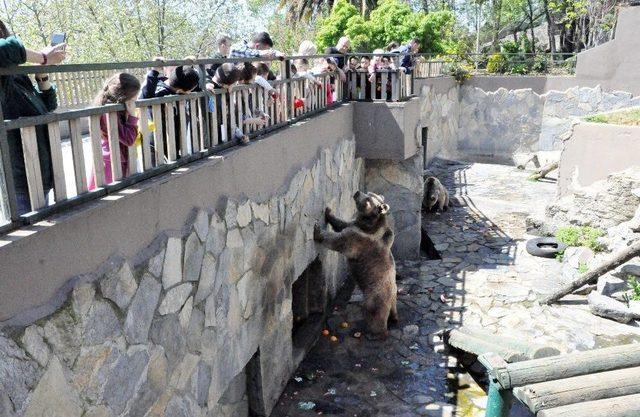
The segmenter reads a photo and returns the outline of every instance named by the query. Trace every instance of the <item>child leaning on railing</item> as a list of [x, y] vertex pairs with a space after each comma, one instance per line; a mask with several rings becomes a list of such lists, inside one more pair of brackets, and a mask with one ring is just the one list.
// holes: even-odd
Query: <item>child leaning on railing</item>
[[[135, 101], [140, 89], [140, 82], [135, 76], [122, 72], [114, 75], [107, 80], [103, 88], [97, 95], [94, 104], [102, 106], [109, 104], [124, 104], [126, 109], [117, 113], [117, 125], [119, 140], [120, 163], [123, 178], [128, 175], [129, 165], [129, 147], [134, 144], [138, 135], [138, 118], [134, 116], [135, 112]], [[111, 152], [108, 133], [107, 113], [100, 116], [100, 125], [102, 140], [102, 155], [104, 164], [105, 180], [106, 184], [113, 182], [113, 177], [111, 163]], [[96, 188], [96, 181], [95, 174], [92, 174], [88, 188], [92, 190]]]

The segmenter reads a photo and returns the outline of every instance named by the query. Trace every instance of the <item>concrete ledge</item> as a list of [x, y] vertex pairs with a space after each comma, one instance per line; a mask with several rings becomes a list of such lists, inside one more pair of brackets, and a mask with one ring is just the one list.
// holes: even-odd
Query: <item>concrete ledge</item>
[[570, 193], [572, 185], [588, 186], [599, 180], [605, 179], [613, 172], [622, 171], [632, 166], [638, 165], [638, 155], [640, 155], [640, 126], [628, 126], [583, 122], [579, 122], [574, 128], [571, 137], [565, 141], [561, 156], [559, 169], [558, 190], [559, 197]]
[[355, 102], [355, 107], [353, 127], [356, 138], [356, 156], [368, 159], [380, 159], [400, 161], [405, 160], [413, 156], [418, 152], [420, 141], [418, 137], [420, 124], [420, 100], [417, 96], [405, 102]]
[[212, 157], [134, 186], [68, 213], [56, 216], [32, 226], [17, 230], [0, 239], [0, 323], [19, 313], [31, 310], [48, 302], [67, 287], [69, 279], [79, 279], [95, 270], [114, 254], [130, 257], [147, 247], [164, 231], [181, 231], [196, 207], [208, 207], [223, 208], [228, 198], [239, 200], [245, 198], [258, 202], [265, 201], [286, 188], [294, 175], [303, 167], [309, 167], [317, 160], [321, 149], [332, 147], [341, 141], [353, 139], [353, 105], [347, 104], [277, 132], [246, 147], [233, 149], [223, 155]]

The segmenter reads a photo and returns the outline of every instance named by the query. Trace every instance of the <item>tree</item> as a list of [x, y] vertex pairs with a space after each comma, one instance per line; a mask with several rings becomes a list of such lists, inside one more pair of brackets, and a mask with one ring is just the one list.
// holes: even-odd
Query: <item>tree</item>
[[462, 45], [468, 43], [468, 36], [455, 37], [456, 21], [455, 15], [450, 10], [445, 10], [428, 13], [413, 11], [409, 5], [399, 0], [384, 0], [380, 2], [378, 7], [371, 12], [370, 17], [366, 19], [360, 16], [356, 8], [345, 0], [338, 0], [329, 15], [320, 21], [316, 42], [320, 48], [334, 45], [341, 36], [346, 35], [351, 39], [353, 50], [369, 52], [377, 48], [383, 48], [391, 42], [405, 42], [415, 37], [422, 40], [421, 51], [438, 54], [458, 52]]
[[[215, 46], [215, 39], [219, 33], [241, 36], [251, 31], [255, 20], [251, 11], [237, 2], [226, 2], [222, 0], [193, 0], [187, 4], [177, 0], [23, 0], [19, 2], [5, 1], [3, 2], [2, 19], [31, 47], [36, 48], [46, 45], [52, 32], [63, 31], [68, 34], [69, 62], [92, 62], [146, 60], [160, 54], [168, 58], [180, 58], [190, 55], [208, 56]], [[240, 20], [248, 24], [243, 25], [237, 24]]]

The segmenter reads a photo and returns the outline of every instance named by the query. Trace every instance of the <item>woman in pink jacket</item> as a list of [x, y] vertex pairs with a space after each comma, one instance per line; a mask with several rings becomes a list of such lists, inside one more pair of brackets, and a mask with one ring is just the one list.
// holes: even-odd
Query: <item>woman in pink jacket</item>
[[[133, 75], [126, 73], [118, 73], [107, 80], [102, 90], [98, 94], [95, 99], [95, 105], [118, 104], [125, 104], [126, 111], [119, 111], [117, 115], [119, 142], [119, 149], [122, 173], [123, 177], [128, 176], [128, 157], [129, 147], [135, 143], [138, 133], [138, 118], [134, 116], [135, 112], [135, 100], [139, 93], [141, 85], [138, 79]], [[103, 114], [100, 119], [100, 125], [102, 137], [102, 150], [105, 172], [105, 181], [108, 185], [113, 182], [113, 178], [111, 166], [111, 153], [108, 136], [107, 114]], [[89, 187], [90, 191], [96, 188], [95, 179], [95, 174], [93, 174], [90, 181]]]

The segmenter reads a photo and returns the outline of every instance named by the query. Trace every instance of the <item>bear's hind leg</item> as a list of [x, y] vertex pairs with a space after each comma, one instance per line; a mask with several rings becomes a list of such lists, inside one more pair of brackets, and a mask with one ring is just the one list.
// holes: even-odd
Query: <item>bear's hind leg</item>
[[390, 312], [389, 304], [382, 300], [378, 300], [376, 296], [376, 299], [365, 302], [365, 318], [368, 332], [375, 338], [385, 340], [388, 335], [387, 325]]

